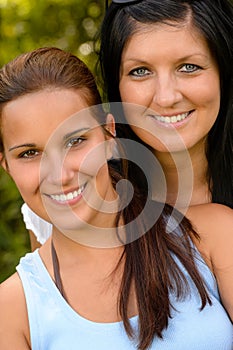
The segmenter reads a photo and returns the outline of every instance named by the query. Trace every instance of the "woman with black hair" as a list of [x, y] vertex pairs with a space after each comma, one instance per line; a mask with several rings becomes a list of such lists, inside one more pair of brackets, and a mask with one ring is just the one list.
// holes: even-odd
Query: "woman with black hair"
[[[131, 137], [149, 147], [160, 163], [165, 177], [167, 186], [166, 201], [184, 211], [189, 207], [205, 203], [220, 203], [233, 208], [233, 40], [233, 9], [232, 2], [228, 0], [155, 0], [131, 1], [113, 0], [107, 10], [101, 27], [99, 60], [103, 78], [103, 88], [112, 111], [120, 112], [119, 102], [123, 102], [124, 113], [118, 113], [122, 122], [129, 125]], [[161, 197], [160, 189], [156, 187], [154, 193], [157, 198]], [[124, 136], [120, 128], [117, 132], [118, 137]], [[135, 105], [131, 112], [127, 103]]]

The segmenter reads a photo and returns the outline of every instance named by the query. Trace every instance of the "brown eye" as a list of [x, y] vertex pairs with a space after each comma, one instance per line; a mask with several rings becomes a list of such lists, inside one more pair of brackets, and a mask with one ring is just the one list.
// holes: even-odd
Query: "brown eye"
[[81, 137], [77, 137], [70, 139], [67, 143], [67, 147], [74, 147], [80, 145], [84, 140], [85, 142], [85, 138]]
[[19, 157], [20, 158], [33, 158], [39, 154], [40, 153], [36, 150], [31, 149], [26, 151], [25, 151], [20, 154]]

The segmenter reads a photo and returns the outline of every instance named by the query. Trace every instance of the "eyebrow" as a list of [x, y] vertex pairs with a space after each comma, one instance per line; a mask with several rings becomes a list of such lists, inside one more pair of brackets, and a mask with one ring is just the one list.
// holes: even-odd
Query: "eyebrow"
[[181, 56], [178, 60], [186, 61], [190, 59], [195, 58], [196, 56], [207, 59], [209, 58], [209, 55], [208, 55], [201, 53], [192, 53], [194, 54], [190, 54], [186, 56], [182, 57]]
[[27, 148], [31, 147], [29, 148], [36, 147], [36, 145], [32, 143], [28, 143], [28, 144], [17, 145], [10, 148], [9, 147], [9, 152], [16, 149], [24, 147], [29, 147]]
[[70, 137], [74, 135], [82, 132], [86, 132], [91, 130], [91, 128], [87, 127], [83, 127], [85, 128], [78, 129], [66, 134], [63, 138], [64, 142], [65, 141], [70, 138]]
[[[80, 133], [84, 131], [86, 132], [90, 130], [91, 130], [91, 128], [85, 127], [86, 128], [82, 128], [78, 129], [66, 134], [63, 138], [64, 142], [65, 141], [71, 137], [72, 136], [76, 134]], [[15, 150], [15, 149], [24, 148], [31, 148], [36, 147], [36, 144], [32, 143], [24, 143], [26, 144], [17, 145], [12, 147], [8, 150], [9, 152]]]
[[[205, 54], [199, 53], [192, 53], [185, 56], [178, 57], [177, 61], [184, 61], [194, 58], [196, 56], [198, 56], [204, 58], [208, 58], [209, 56]], [[138, 57], [130, 57], [125, 59], [125, 62], [130, 61], [137, 62], [141, 64], [147, 64], [148, 62], [144, 60], [138, 59]]]

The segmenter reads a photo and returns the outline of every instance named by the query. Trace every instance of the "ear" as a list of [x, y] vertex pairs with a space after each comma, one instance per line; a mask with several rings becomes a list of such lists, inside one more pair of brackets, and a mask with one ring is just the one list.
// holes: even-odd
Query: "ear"
[[106, 122], [105, 127], [112, 136], [113, 137], [117, 136], [116, 135], [115, 124], [115, 120], [112, 114], [109, 113], [106, 118]]
[[112, 158], [113, 158], [114, 150], [114, 149], [116, 145], [115, 138], [116, 134], [115, 127], [115, 120], [112, 114], [108, 114], [106, 118], [106, 120], [105, 129], [112, 135], [111, 137], [108, 133], [106, 136], [107, 140], [106, 141], [106, 156], [108, 160]]
[[9, 173], [9, 170], [7, 162], [4, 156], [3, 152], [0, 152], [0, 164], [4, 170], [8, 173]]

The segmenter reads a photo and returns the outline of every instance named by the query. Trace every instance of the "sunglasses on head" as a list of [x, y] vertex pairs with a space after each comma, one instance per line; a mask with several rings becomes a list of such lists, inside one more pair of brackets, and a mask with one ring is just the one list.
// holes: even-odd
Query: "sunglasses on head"
[[[126, 4], [124, 5], [134, 3], [136, 2], [139, 2], [139, 0], [112, 0], [112, 3], [117, 4]], [[106, 4], [105, 6], [107, 10], [108, 6], [109, 0], [106, 0], [105, 4]]]

